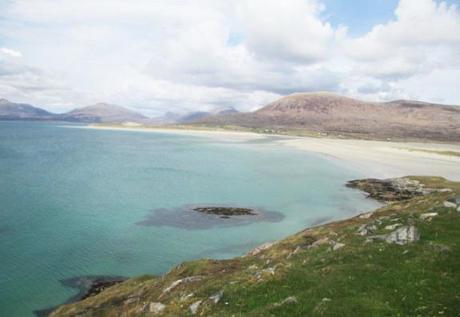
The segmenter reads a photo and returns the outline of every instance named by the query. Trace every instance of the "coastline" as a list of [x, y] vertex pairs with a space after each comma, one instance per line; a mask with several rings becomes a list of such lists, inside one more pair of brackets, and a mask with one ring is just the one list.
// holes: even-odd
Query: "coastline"
[[[405, 177], [391, 180], [361, 179], [348, 182], [347, 186], [366, 192], [370, 198], [387, 203], [381, 208], [346, 219], [308, 228], [279, 240], [260, 245], [243, 256], [225, 260], [200, 259], [181, 263], [162, 276], [146, 276], [137, 277], [107, 288], [102, 292], [84, 300], [60, 306], [51, 313], [51, 317], [92, 316], [122, 314], [126, 316], [137, 316], [147, 314], [157, 316], [182, 316], [195, 315], [208, 316], [263, 315], [298, 316], [306, 314], [315, 315], [320, 307], [330, 316], [409, 315], [415, 311], [423, 311], [427, 316], [437, 314], [442, 306], [442, 314], [453, 315], [458, 309], [458, 294], [455, 287], [458, 280], [458, 245], [459, 237], [458, 223], [460, 212], [460, 183], [448, 181], [438, 177]], [[354, 303], [356, 309], [348, 310], [350, 301]], [[420, 288], [420, 280], [424, 280], [424, 288]]]
[[358, 171], [366, 177], [383, 178], [401, 177], [407, 175], [421, 176], [426, 175], [434, 175], [444, 177], [451, 180], [460, 181], [460, 144], [428, 142], [414, 142], [376, 141], [370, 140], [305, 137], [265, 134], [242, 131], [210, 130], [152, 127], [134, 127], [89, 125], [80, 128], [103, 130], [126, 131], [158, 133], [165, 133], [203, 137], [217, 139], [221, 141], [248, 141], [276, 136], [278, 140], [273, 141], [281, 145], [318, 154], [341, 163], [354, 170]]

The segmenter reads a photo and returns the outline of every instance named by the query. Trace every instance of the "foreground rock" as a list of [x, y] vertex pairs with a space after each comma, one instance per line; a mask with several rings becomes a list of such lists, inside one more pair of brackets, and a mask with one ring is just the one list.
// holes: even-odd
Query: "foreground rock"
[[419, 232], [415, 226], [404, 226], [392, 232], [385, 237], [385, 241], [389, 243], [394, 243], [399, 245], [403, 245], [415, 242], [419, 240], [420, 236]]

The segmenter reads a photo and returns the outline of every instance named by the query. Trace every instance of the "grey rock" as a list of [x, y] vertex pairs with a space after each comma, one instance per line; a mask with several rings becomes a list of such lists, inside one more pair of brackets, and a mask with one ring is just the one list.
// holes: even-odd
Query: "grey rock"
[[179, 285], [183, 283], [188, 283], [202, 280], [202, 276], [192, 276], [177, 280], [170, 284], [167, 288], [163, 290], [162, 294], [160, 297], [165, 294], [171, 291]]
[[274, 306], [277, 307], [288, 304], [294, 304], [298, 303], [298, 301], [296, 297], [295, 296], [291, 296], [289, 297], [288, 297], [282, 301], [278, 303], [275, 303]]
[[385, 229], [388, 230], [392, 230], [396, 229], [396, 228], [401, 226], [403, 224], [397, 223], [395, 224], [385, 226]]
[[208, 298], [213, 301], [214, 304], [217, 304], [222, 298], [224, 293], [222, 290], [213, 295]]
[[366, 213], [359, 215], [359, 218], [362, 219], [367, 219], [371, 217], [373, 213], [374, 212], [369, 212], [367, 213]]
[[339, 250], [339, 249], [344, 247], [345, 245], [344, 243], [340, 243], [336, 242], [332, 247], [333, 252], [334, 251]]
[[162, 313], [165, 309], [167, 307], [163, 304], [159, 302], [151, 302], [149, 305], [149, 312], [153, 313], [154, 315], [158, 315]]
[[274, 242], [267, 242], [255, 248], [249, 252], [248, 253], [247, 255], [249, 256], [253, 256], [257, 255], [263, 251], [268, 249], [272, 247], [274, 244]]
[[200, 304], [201, 306], [202, 300], [198, 300], [200, 301], [197, 301], [190, 305], [189, 308], [190, 311], [194, 316], [198, 311]]
[[194, 296], [194, 293], [190, 293], [185, 295], [184, 295], [180, 297], [180, 301], [183, 302]]
[[416, 227], [414, 226], [403, 226], [405, 227], [401, 227], [385, 236], [385, 241], [389, 243], [394, 243], [399, 245], [403, 245], [414, 242], [418, 241], [420, 237], [420, 235]]
[[457, 204], [449, 201], [444, 201], [443, 204], [444, 207], [449, 208], [457, 208]]
[[432, 218], [439, 215], [437, 214], [439, 213], [433, 212], [431, 213], [424, 213], [420, 215], [420, 219], [423, 220], [431, 219]]

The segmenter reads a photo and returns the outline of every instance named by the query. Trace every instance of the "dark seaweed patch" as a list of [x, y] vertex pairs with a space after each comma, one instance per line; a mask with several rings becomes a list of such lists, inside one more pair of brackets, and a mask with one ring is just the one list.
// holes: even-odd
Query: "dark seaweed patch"
[[[194, 230], [207, 229], [215, 227], [227, 227], [247, 225], [256, 222], [280, 222], [285, 217], [279, 212], [268, 211], [261, 208], [250, 208], [253, 214], [247, 215], [235, 215], [222, 217], [221, 215], [217, 215], [199, 212], [195, 209], [200, 208], [207, 208], [207, 205], [202, 205], [188, 205], [170, 209], [166, 208], [162, 208], [153, 210], [145, 216], [144, 220], [137, 222], [136, 225], [147, 226], [164, 226], [180, 228], [190, 230]], [[226, 206], [226, 208], [241, 208], [243, 207]]]

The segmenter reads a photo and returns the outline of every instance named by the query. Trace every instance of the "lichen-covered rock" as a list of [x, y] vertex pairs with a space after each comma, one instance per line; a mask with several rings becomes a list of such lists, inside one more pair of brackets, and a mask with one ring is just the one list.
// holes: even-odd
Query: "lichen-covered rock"
[[403, 245], [414, 242], [418, 241], [420, 237], [420, 235], [416, 227], [414, 226], [404, 226], [390, 233], [385, 237], [385, 241], [389, 243], [394, 243], [399, 245]]
[[343, 243], [335, 242], [332, 247], [332, 250], [335, 251], [340, 249], [344, 247], [346, 245]]
[[294, 304], [298, 303], [298, 301], [296, 297], [294, 296], [290, 296], [288, 297], [282, 301], [273, 305], [275, 307], [277, 307], [285, 305]]
[[425, 189], [423, 185], [419, 181], [406, 178], [394, 178], [392, 179], [387, 179], [383, 180], [377, 179], [370, 179], [349, 181], [346, 185], [347, 187], [356, 188], [367, 192], [370, 197], [383, 202], [407, 200], [416, 196], [420, 196], [429, 193], [429, 190]]
[[163, 295], [170, 292], [171, 291], [179, 285], [183, 283], [188, 283], [202, 280], [202, 276], [191, 276], [181, 279], [177, 280], [170, 284], [170, 286], [169, 286], [163, 290], [162, 295]]
[[268, 249], [272, 247], [275, 244], [272, 242], [267, 242], [255, 248], [249, 252], [247, 253], [249, 254], [246, 255], [251, 256], [257, 255], [263, 251]]
[[388, 230], [392, 230], [396, 229], [396, 228], [401, 226], [403, 224], [398, 223], [394, 224], [385, 226], [385, 228], [383, 229]]
[[449, 201], [444, 201], [443, 204], [444, 207], [449, 208], [457, 208], [457, 204]]
[[224, 293], [222, 290], [213, 295], [208, 298], [215, 304], [217, 304], [222, 298]]
[[151, 302], [149, 305], [149, 312], [153, 313], [154, 315], [158, 315], [162, 313], [163, 313], [164, 309], [165, 311], [166, 305], [163, 304], [159, 302]]
[[202, 300], [200, 300], [195, 302], [189, 306], [189, 311], [190, 309], [191, 314], [195, 315], [198, 311], [200, 304], [201, 306]]
[[434, 212], [430, 213], [424, 213], [420, 215], [420, 219], [423, 220], [428, 220], [436, 216], [438, 216], [438, 213]]

